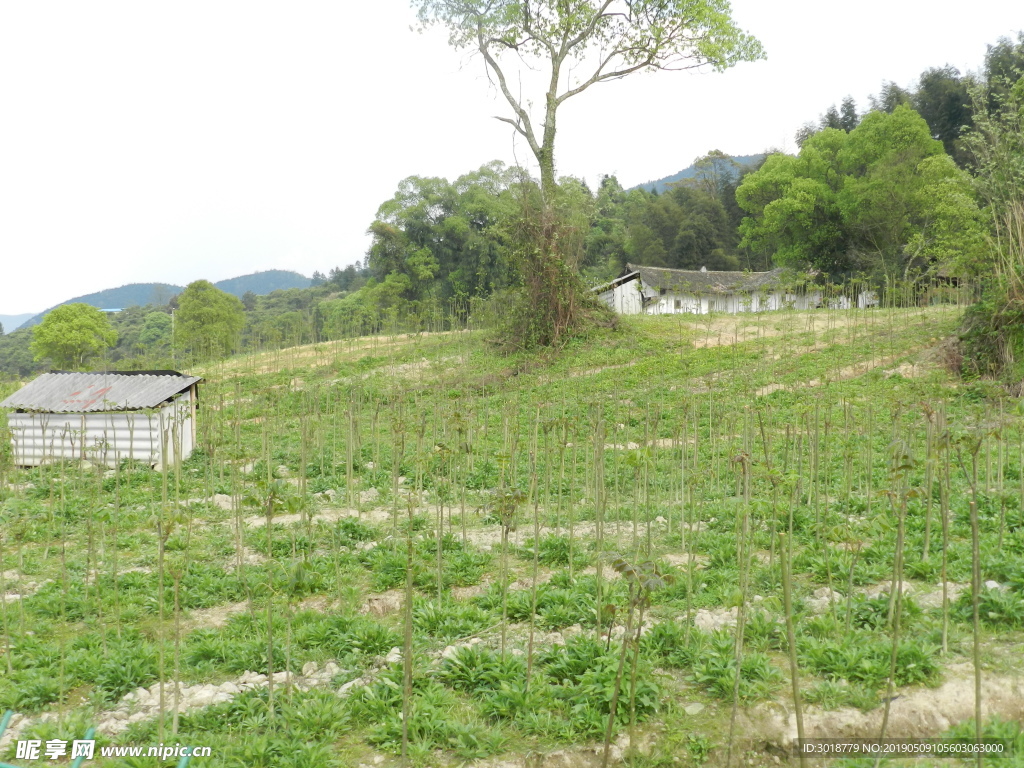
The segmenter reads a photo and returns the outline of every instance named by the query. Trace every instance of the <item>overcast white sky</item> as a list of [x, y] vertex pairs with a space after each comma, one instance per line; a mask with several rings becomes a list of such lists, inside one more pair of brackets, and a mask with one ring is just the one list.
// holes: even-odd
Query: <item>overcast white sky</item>
[[[420, 35], [409, 31], [415, 17], [406, 0], [265, 2], [204, 0], [171, 3], [59, 0], [32, 2], [0, 1], [0, 314], [36, 312], [72, 297], [130, 282], [216, 280], [270, 268], [325, 272], [363, 258], [376, 208], [410, 175], [455, 177], [494, 159], [525, 161], [530, 153], [494, 115], [505, 113], [477, 58], [449, 50], [442, 32]], [[894, 0], [825, 3], [820, 0], [733, 0], [734, 19], [765, 45], [768, 60], [739, 66], [725, 73], [654, 73], [594, 87], [563, 106], [557, 152], [559, 171], [595, 182], [602, 173], [615, 173], [626, 187], [671, 174], [712, 148], [739, 155], [776, 147], [792, 150], [795, 129], [850, 93], [863, 110], [884, 79], [909, 86], [925, 68], [950, 63], [963, 71], [979, 68], [987, 45], [1024, 27], [1020, 0], [982, 0], [956, 6]]]

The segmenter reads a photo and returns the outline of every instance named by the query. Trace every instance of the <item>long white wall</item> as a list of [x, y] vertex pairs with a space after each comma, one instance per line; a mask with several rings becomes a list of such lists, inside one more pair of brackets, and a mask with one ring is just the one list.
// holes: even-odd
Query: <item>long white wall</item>
[[674, 314], [681, 313], [704, 314], [711, 312], [730, 313], [773, 311], [788, 308], [803, 310], [813, 308], [819, 305], [821, 300], [821, 292], [812, 292], [805, 294], [788, 294], [781, 292], [775, 292], [764, 294], [747, 294], [705, 295], [699, 296], [692, 294], [666, 292], [646, 307], [646, 314]]
[[181, 459], [187, 459], [194, 447], [194, 431], [190, 395], [187, 391], [173, 402], [152, 411], [69, 414], [37, 413], [9, 413], [7, 419], [10, 431], [15, 462], [20, 466], [35, 466], [62, 460], [76, 461], [85, 460], [113, 467], [125, 459], [132, 459], [158, 467], [162, 466], [165, 455], [170, 462], [180, 453]]
[[[812, 291], [797, 294], [780, 291], [756, 294], [716, 294], [702, 295], [668, 292], [659, 295], [659, 290], [636, 279], [602, 292], [598, 297], [618, 314], [707, 314], [711, 312], [730, 313], [774, 311], [784, 309], [808, 310], [823, 306], [823, 297], [821, 291]], [[867, 291], [859, 293], [856, 304], [860, 309], [878, 305], [877, 293]], [[854, 302], [844, 295], [827, 301], [832, 309], [850, 309]], [[653, 298], [645, 307], [642, 300], [641, 287], [644, 295]]]

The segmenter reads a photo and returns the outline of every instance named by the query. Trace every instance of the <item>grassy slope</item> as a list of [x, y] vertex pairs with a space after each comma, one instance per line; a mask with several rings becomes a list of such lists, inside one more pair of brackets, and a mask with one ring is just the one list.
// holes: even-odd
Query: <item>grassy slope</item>
[[[279, 685], [271, 716], [264, 688], [181, 718], [178, 741], [214, 745], [213, 765], [349, 765], [400, 749], [400, 701], [401, 665], [384, 672], [383, 656], [402, 643], [402, 612], [363, 613], [371, 603], [394, 607], [405, 581], [407, 520], [414, 520], [416, 688], [411, 753], [422, 762], [442, 762], [600, 741], [619, 643], [590, 645], [599, 606], [615, 605], [620, 625], [628, 611], [628, 592], [611, 559], [658, 560], [671, 581], [653, 595], [637, 670], [637, 709], [659, 745], [646, 761], [724, 759], [735, 680], [732, 631], [702, 633], [693, 623], [721, 621], [745, 594], [747, 624], [739, 694], [753, 713], [761, 699], [789, 700], [776, 533], [792, 526], [800, 662], [804, 692], [824, 707], [851, 706], [878, 712], [889, 664], [888, 600], [860, 594], [891, 579], [898, 498], [933, 477], [933, 497], [908, 497], [905, 570], [915, 593], [904, 609], [898, 681], [936, 686], [970, 655], [969, 607], [954, 602], [943, 656], [941, 610], [925, 605], [942, 568], [939, 479], [950, 466], [949, 582], [970, 582], [967, 468], [971, 445], [958, 437], [985, 434], [978, 458], [983, 577], [1010, 587], [985, 593], [984, 662], [998, 672], [1020, 655], [1024, 543], [1020, 503], [1020, 416], [983, 383], [956, 383], [933, 361], [935, 344], [956, 325], [954, 310], [794, 313], [733, 318], [638, 318], [554, 356], [495, 357], [474, 334], [362, 339], [253, 356], [203, 370], [202, 450], [177, 473], [38, 470], [13, 476], [3, 498], [5, 592], [31, 595], [5, 604], [3, 622], [10, 671], [0, 682], [1, 703], [24, 712], [74, 712], [73, 726], [107, 717], [123, 694], [157, 679], [220, 683], [266, 669], [268, 639], [276, 671], [335, 661], [341, 666], [332, 685], [307, 692]], [[171, 740], [171, 717], [143, 720], [114, 739], [128, 745]], [[438, 652], [475, 636], [490, 651], [439, 661]], [[890, 464], [893, 444], [903, 445], [914, 460], [903, 481]], [[925, 455], [926, 440], [941, 446], [942, 417], [952, 437], [949, 451]], [[342, 700], [331, 692], [356, 677], [371, 684]], [[515, 518], [506, 560], [501, 547], [502, 511]], [[281, 524], [259, 527], [268, 502]], [[830, 585], [840, 594], [832, 603], [813, 596]], [[544, 542], [535, 559], [529, 541], [536, 531]], [[504, 569], [514, 588], [502, 599]], [[629, 719], [627, 685], [619, 716]], [[699, 715], [683, 714], [695, 702], [706, 706]], [[531, 691], [517, 689], [529, 668]], [[57, 727], [34, 724], [44, 738]]]

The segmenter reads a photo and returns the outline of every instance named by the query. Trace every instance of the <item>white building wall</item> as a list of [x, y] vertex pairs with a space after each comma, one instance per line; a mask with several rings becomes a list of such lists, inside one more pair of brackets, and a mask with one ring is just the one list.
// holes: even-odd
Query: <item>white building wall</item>
[[870, 307], [877, 307], [879, 304], [879, 300], [877, 292], [873, 291], [864, 291], [858, 294], [858, 308], [862, 309]]
[[639, 314], [643, 312], [641, 296], [639, 290], [639, 280], [632, 280], [603, 292], [599, 296], [612, 310], [619, 314]]
[[805, 294], [787, 294], [780, 291], [761, 294], [714, 294], [697, 296], [693, 294], [667, 292], [663, 295], [657, 295], [646, 309], [647, 314], [705, 314], [712, 312], [735, 314], [743, 312], [755, 312], [774, 311], [788, 308], [801, 309], [813, 309], [821, 303], [821, 293], [816, 291]]
[[[687, 293], [667, 292], [661, 295], [658, 289], [635, 279], [599, 294], [600, 299], [618, 314], [707, 314], [711, 312], [730, 313], [775, 311], [785, 309], [807, 310], [821, 307], [823, 303], [822, 293], [818, 290], [799, 294], [776, 291], [761, 293], [706, 294], [698, 295]], [[877, 303], [877, 297], [870, 291], [858, 296], [858, 307], [873, 306], [872, 299]], [[833, 308], [851, 308], [851, 299], [841, 297], [830, 301]], [[643, 296], [651, 297], [645, 307]]]
[[20, 466], [35, 466], [62, 460], [75, 461], [82, 459], [114, 468], [123, 459], [132, 459], [158, 467], [162, 466], [164, 454], [171, 461], [179, 454], [184, 461], [191, 454], [195, 443], [190, 392], [185, 392], [173, 402], [151, 411], [77, 413], [69, 414], [18, 412], [8, 414], [7, 422], [12, 435], [12, 444], [15, 462]]

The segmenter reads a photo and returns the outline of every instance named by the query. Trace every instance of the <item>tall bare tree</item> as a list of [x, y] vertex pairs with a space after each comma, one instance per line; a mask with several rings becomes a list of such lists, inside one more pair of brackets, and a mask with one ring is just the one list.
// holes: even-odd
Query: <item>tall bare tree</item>
[[[763, 58], [761, 43], [734, 25], [728, 0], [411, 0], [424, 27], [440, 24], [450, 31], [450, 44], [457, 49], [475, 48], [481, 55], [488, 71], [510, 106], [513, 115], [496, 118], [511, 125], [526, 141], [539, 164], [545, 202], [550, 201], [556, 183], [554, 150], [559, 106], [597, 83], [616, 80], [638, 71], [691, 69], [706, 66], [721, 71], [741, 61]], [[529, 110], [532, 101], [514, 93], [510, 81], [510, 67], [541, 64], [547, 78], [539, 124]]]
[[[703, 66], [721, 70], [741, 61], [763, 57], [761, 43], [734, 25], [727, 0], [412, 0], [423, 28], [438, 25], [448, 28], [450, 44], [457, 49], [474, 49], [481, 55], [488, 75], [495, 82], [512, 110], [496, 118], [511, 125], [526, 140], [540, 168], [540, 205], [532, 204], [530, 195], [523, 194], [523, 213], [513, 237], [520, 247], [511, 249], [523, 287], [505, 337], [516, 342], [513, 346], [554, 345], [606, 312], [584, 291], [577, 269], [583, 241], [578, 206], [573, 202], [571, 190], [560, 190], [556, 180], [555, 146], [558, 110], [566, 101], [594, 85], [646, 70], [690, 69]], [[540, 71], [545, 82], [540, 100], [519, 94], [510, 76], [521, 67]]]

